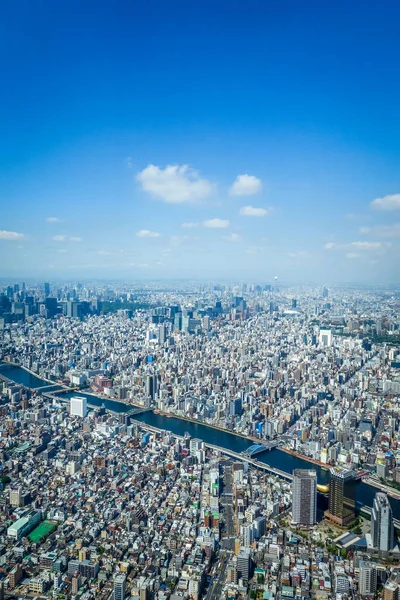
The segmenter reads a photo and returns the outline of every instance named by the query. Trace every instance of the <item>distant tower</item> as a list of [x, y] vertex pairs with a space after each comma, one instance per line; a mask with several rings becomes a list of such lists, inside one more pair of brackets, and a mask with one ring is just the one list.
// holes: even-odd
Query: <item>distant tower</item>
[[327, 519], [332, 521], [341, 526], [345, 526], [355, 519], [355, 475], [354, 471], [344, 468], [334, 467], [330, 469], [329, 498], [329, 510], [324, 512]]
[[309, 469], [296, 469], [293, 471], [292, 504], [292, 522], [297, 524], [312, 525], [316, 524], [317, 498], [317, 475], [315, 470]]
[[375, 497], [371, 514], [371, 532], [373, 547], [377, 549], [381, 552], [388, 552], [392, 550], [394, 546], [394, 531], [392, 510], [386, 494], [378, 492]]
[[148, 398], [150, 397], [153, 401], [155, 397], [157, 392], [157, 379], [156, 375], [147, 375], [146, 380], [145, 389], [146, 393], [146, 397]]
[[328, 347], [332, 345], [332, 338], [333, 340], [332, 331], [329, 329], [321, 329], [319, 335], [319, 342], [322, 346], [327, 347]]
[[324, 298], [328, 298], [329, 296], [329, 292], [328, 288], [324, 287], [322, 291], [322, 297]]
[[50, 295], [50, 283], [46, 282], [44, 284], [44, 293], [45, 297], [51, 296]]

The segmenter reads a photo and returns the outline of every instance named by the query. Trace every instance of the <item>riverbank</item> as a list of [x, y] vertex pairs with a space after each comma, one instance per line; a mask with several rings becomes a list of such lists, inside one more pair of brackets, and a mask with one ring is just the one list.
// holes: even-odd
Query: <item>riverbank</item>
[[281, 451], [311, 463], [317, 465], [323, 469], [329, 471], [329, 469], [331, 465], [327, 465], [327, 464], [307, 456], [294, 451], [282, 446], [277, 446], [277, 449]]
[[[79, 395], [110, 401], [114, 401], [125, 405], [129, 407], [145, 409], [143, 405], [121, 399], [114, 398], [97, 393], [68, 386], [65, 384], [58, 381], [54, 381], [36, 373], [30, 369], [22, 365], [10, 361], [2, 360], [0, 364], [2, 363], [8, 366], [21, 369], [33, 377], [48, 383], [53, 386], [58, 386], [63, 389], [57, 393], [59, 394], [66, 393], [73, 393]], [[40, 387], [30, 387], [31, 391], [40, 391], [47, 385]], [[4, 375], [4, 379], [8, 379], [6, 375]], [[25, 387], [29, 387], [22, 384]], [[46, 391], [42, 392], [46, 394]]]
[[180, 415], [173, 413], [162, 411], [156, 409], [153, 413], [169, 418], [176, 418], [215, 429], [225, 433], [240, 437], [247, 440], [261, 444], [264, 442], [258, 438], [227, 429], [217, 425], [207, 423], [207, 422], [189, 417]]
[[[22, 365], [10, 361], [2, 360], [0, 363], [1, 365], [1, 362], [6, 365], [13, 367], [22, 369], [30, 375], [36, 378], [45, 382], [49, 383], [49, 385], [63, 385], [56, 382], [55, 382], [41, 375], [39, 375], [30, 369]], [[29, 388], [32, 390], [36, 390], [41, 388]]]
[[382, 491], [392, 498], [396, 500], [400, 500], [400, 493], [393, 488], [373, 479], [369, 477], [367, 477], [362, 479], [363, 483], [364, 483]]

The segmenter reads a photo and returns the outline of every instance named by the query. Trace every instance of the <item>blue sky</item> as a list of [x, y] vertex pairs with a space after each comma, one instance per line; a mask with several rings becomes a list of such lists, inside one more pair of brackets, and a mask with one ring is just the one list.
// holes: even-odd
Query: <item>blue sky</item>
[[348, 282], [399, 282], [400, 208], [400, 89], [398, 29], [400, 6], [397, 2], [308, 2], [286, 1], [118, 2], [33, 1], [6, 2], [1, 6], [0, 31], [2, 93], [0, 97], [0, 260], [2, 276], [52, 278], [182, 278], [270, 280], [276, 275], [283, 281]]

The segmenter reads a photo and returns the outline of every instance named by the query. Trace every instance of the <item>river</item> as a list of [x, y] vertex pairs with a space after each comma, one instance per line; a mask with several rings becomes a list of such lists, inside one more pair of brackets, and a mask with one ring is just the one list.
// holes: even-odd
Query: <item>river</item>
[[[219, 446], [239, 453], [248, 448], [253, 442], [240, 436], [219, 430], [200, 423], [196, 423], [175, 417], [169, 417], [151, 412], [147, 412], [135, 416], [135, 420], [173, 433], [182, 436], [187, 432], [193, 437], [200, 438], [205, 442]], [[286, 472], [291, 473], [296, 468], [312, 468], [317, 471], [318, 483], [327, 484], [329, 480], [329, 472], [310, 462], [283, 452], [278, 449], [274, 449], [256, 456], [259, 461]], [[40, 388], [50, 384], [20, 367], [0, 363], [0, 373], [9, 379], [28, 387]], [[89, 403], [99, 406], [104, 404], [105, 408], [120, 413], [131, 410], [131, 406], [115, 400], [109, 400], [93, 395], [86, 395]], [[356, 499], [358, 503], [372, 507], [376, 489], [362, 482], [358, 482], [356, 486]], [[400, 501], [389, 497], [395, 519], [400, 519]], [[69, 397], [78, 393], [76, 392], [67, 392], [63, 397]], [[83, 396], [86, 394], [77, 392]]]

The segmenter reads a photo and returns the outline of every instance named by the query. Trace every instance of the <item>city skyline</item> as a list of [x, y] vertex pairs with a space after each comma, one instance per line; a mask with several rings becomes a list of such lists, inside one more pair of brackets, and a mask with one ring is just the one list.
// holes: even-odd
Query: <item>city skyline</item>
[[117, 10], [105, 1], [84, 12], [74, 2], [66, 9], [43, 2], [40, 7], [7, 8], [1, 44], [8, 57], [3, 79], [11, 83], [0, 101], [3, 113], [2, 138], [10, 141], [1, 150], [1, 188], [0, 258], [5, 278], [82, 278], [152, 280], [179, 278], [200, 279], [243, 279], [345, 283], [398, 283], [400, 211], [398, 88], [396, 46], [398, 6], [390, 2], [383, 7], [337, 2], [334, 9], [312, 2], [299, 8], [293, 1], [279, 6], [252, 1], [246, 7], [204, 4], [189, 9], [177, 1], [171, 11], [156, 1], [151, 8], [122, 2]]

